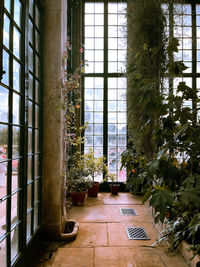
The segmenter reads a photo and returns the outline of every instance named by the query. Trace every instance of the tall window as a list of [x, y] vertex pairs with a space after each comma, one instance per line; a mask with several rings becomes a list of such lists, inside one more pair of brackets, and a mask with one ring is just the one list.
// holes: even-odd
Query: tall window
[[39, 117], [41, 110], [41, 77], [40, 73], [41, 51], [41, 9], [38, 0], [32, 0], [27, 1], [17, 0], [1, 0], [1, 15], [0, 19], [4, 24], [0, 24], [2, 36], [0, 36], [0, 48], [0, 56], [2, 60], [3, 69], [4, 73], [0, 82], [0, 266], [5, 267], [12, 266], [23, 254], [30, 241], [35, 235], [40, 224], [39, 215], [41, 203], [40, 194], [41, 173], [40, 169], [41, 147], [41, 123]]
[[[190, 87], [194, 89], [200, 89], [200, 5], [194, 3], [190, 4], [167, 4], [162, 6], [166, 15], [167, 21], [167, 31], [170, 36], [176, 37], [179, 41], [178, 52], [174, 53], [173, 60], [183, 61], [184, 64], [188, 67], [183, 73], [183, 77], [181, 78], [177, 77], [169, 81], [168, 87], [169, 91], [173, 89], [175, 94], [179, 82], [183, 81]], [[189, 100], [185, 101], [185, 105], [191, 107], [195, 108], [197, 103], [193, 103]]]
[[[84, 5], [84, 33], [85, 55], [88, 65], [85, 70], [84, 85], [84, 121], [89, 123], [85, 135], [84, 151], [87, 152], [91, 146], [94, 151], [96, 156], [106, 156], [108, 167], [110, 173], [115, 173], [117, 177], [118, 181], [122, 182], [126, 181], [126, 170], [120, 170], [120, 158], [121, 154], [126, 148], [126, 87], [125, 66], [127, 45], [126, 36], [126, 21], [125, 10], [128, 4], [121, 2], [114, 2], [108, 1], [96, 2], [86, 1]], [[99, 177], [100, 182], [103, 177]]]

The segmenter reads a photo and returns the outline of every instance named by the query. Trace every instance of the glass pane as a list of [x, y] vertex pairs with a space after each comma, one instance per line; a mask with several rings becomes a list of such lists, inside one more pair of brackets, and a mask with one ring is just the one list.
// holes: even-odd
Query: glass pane
[[102, 38], [95, 38], [95, 49], [103, 49], [104, 47], [104, 39]]
[[94, 25], [94, 15], [92, 14], [88, 15], [85, 15], [85, 25]]
[[21, 4], [19, 0], [15, 0], [14, 5], [14, 19], [15, 21], [18, 25], [19, 27], [21, 24]]
[[20, 155], [20, 128], [18, 127], [13, 127], [13, 148], [12, 146], [13, 152], [13, 157]]
[[2, 84], [3, 83], [7, 85], [9, 85], [9, 57], [8, 53], [6, 53], [3, 49], [3, 69], [5, 72], [5, 74], [3, 74]]
[[32, 100], [33, 96], [33, 77], [30, 73], [29, 76], [29, 98], [31, 98]]
[[35, 65], [35, 71], [36, 77], [38, 77], [39, 79], [40, 75], [40, 60], [38, 56], [34, 57], [36, 58]]
[[104, 13], [104, 4], [102, 3], [95, 3], [95, 13]]
[[93, 89], [86, 89], [85, 92], [85, 99], [88, 100], [93, 100]]
[[86, 127], [85, 134], [88, 135], [92, 135], [93, 133], [93, 124], [88, 124], [87, 129]]
[[95, 89], [95, 99], [98, 100], [103, 100], [103, 90], [99, 89]]
[[36, 203], [39, 199], [39, 180], [36, 180], [34, 183], [34, 203]]
[[117, 25], [118, 23], [117, 24], [118, 20], [118, 16], [116, 15], [110, 15], [109, 13], [108, 18], [108, 25]]
[[16, 124], [20, 124], [20, 96], [14, 93], [13, 94], [13, 123]]
[[95, 33], [94, 26], [86, 26], [85, 29], [85, 37], [94, 37], [95, 35]]
[[[95, 50], [95, 61], [103, 61], [104, 59], [104, 55], [103, 50]], [[103, 71], [103, 67], [102, 65], [102, 69]]]
[[[5, 200], [2, 202], [0, 202], [0, 237], [6, 233], [6, 205], [7, 201]], [[1, 243], [0, 246], [1, 248]], [[1, 254], [1, 249], [0, 252]]]
[[35, 127], [38, 128], [39, 128], [39, 106], [35, 104]]
[[35, 102], [39, 103], [40, 101], [39, 96], [40, 98], [40, 90], [39, 92], [40, 88], [40, 85], [38, 81], [36, 79], [35, 84]]
[[11, 259], [12, 261], [19, 252], [19, 227], [17, 227], [19, 226], [15, 227], [11, 233]]
[[4, 0], [4, 5], [8, 12], [10, 12], [11, 2], [11, 0]]
[[117, 13], [118, 11], [118, 4], [116, 3], [108, 3], [108, 13]]
[[93, 101], [85, 101], [85, 111], [93, 111]]
[[7, 159], [7, 152], [8, 136], [8, 127], [3, 125], [0, 125], [0, 148], [1, 154], [0, 161]]
[[108, 113], [108, 123], [117, 123], [117, 113], [110, 113], [112, 112]]
[[20, 171], [19, 164], [19, 160], [13, 160], [12, 163], [12, 192], [19, 188], [19, 169]]
[[[7, 194], [7, 162], [4, 162], [0, 163], [0, 199], [6, 196]], [[0, 160], [3, 160], [3, 156], [4, 156], [0, 150]], [[1, 215], [1, 210], [0, 213]]]
[[28, 240], [30, 238], [31, 234], [31, 211], [27, 216], [27, 226], [26, 239]]
[[27, 210], [31, 208], [32, 206], [31, 199], [32, 199], [31, 195], [32, 197], [32, 184], [28, 184], [27, 187]]
[[101, 15], [96, 15], [95, 13], [95, 19], [94, 17], [95, 25], [104, 25], [104, 15], [103, 14]]
[[7, 14], [4, 14], [4, 21], [3, 36], [3, 43], [8, 49], [9, 47], [9, 39], [11, 38], [9, 38], [10, 22], [9, 18], [5, 15]]
[[32, 157], [28, 157], [28, 181], [32, 180]]
[[94, 136], [94, 142], [95, 146], [102, 146], [103, 144], [103, 136]]
[[7, 267], [7, 261], [6, 256], [7, 258], [6, 251], [6, 239], [4, 239], [0, 244], [0, 257], [1, 267]]
[[85, 139], [85, 146], [93, 146], [93, 137], [91, 136], [86, 136]]
[[28, 152], [29, 154], [32, 153], [32, 128], [29, 128], [28, 131]]
[[40, 36], [38, 32], [37, 31], [36, 29], [35, 34], [35, 47], [38, 52], [39, 52], [40, 46]]
[[37, 130], [35, 130], [35, 152], [39, 152], [39, 131]]
[[20, 58], [20, 40], [21, 42], [20, 34], [16, 28], [14, 26], [13, 33], [13, 52], [16, 57]]
[[29, 101], [28, 106], [28, 125], [31, 126], [32, 126], [32, 110], [33, 106], [32, 108], [33, 105], [31, 101]]
[[33, 51], [31, 47], [29, 45], [29, 68], [33, 73]]
[[40, 28], [40, 12], [37, 6], [36, 9], [35, 19], [37, 27]]
[[39, 211], [38, 206], [39, 205], [35, 206], [34, 211], [34, 231], [37, 229], [38, 225], [38, 213]]
[[29, 35], [28, 33], [29, 37], [29, 43], [30, 41], [33, 45], [33, 25], [30, 19], [29, 20]]
[[29, 0], [29, 12], [32, 17], [33, 17], [33, 11], [34, 9], [33, 0]]
[[19, 91], [20, 91], [21, 79], [21, 67], [19, 63], [17, 61], [13, 60], [13, 86], [14, 90]]
[[8, 122], [8, 103], [9, 91], [1, 86], [0, 87], [0, 121], [3, 122]]
[[115, 124], [108, 124], [108, 134], [116, 134], [117, 132], [117, 128]]
[[94, 30], [95, 29], [94, 31], [95, 37], [104, 37], [104, 27], [100, 26], [95, 26]]
[[35, 173], [35, 177], [36, 179], [39, 175], [39, 157], [37, 154], [35, 157], [35, 163], [34, 161], [35, 167], [34, 169]]
[[95, 101], [94, 103], [95, 111], [103, 111], [103, 101]]
[[13, 226], [18, 222], [19, 218], [18, 219], [19, 213], [19, 195], [18, 193], [14, 193], [16, 194], [12, 195], [11, 200], [11, 227]]
[[103, 113], [98, 112], [100, 113], [95, 113], [94, 116], [94, 123], [103, 123]]
[[103, 124], [94, 124], [94, 133], [97, 134], [103, 134]]

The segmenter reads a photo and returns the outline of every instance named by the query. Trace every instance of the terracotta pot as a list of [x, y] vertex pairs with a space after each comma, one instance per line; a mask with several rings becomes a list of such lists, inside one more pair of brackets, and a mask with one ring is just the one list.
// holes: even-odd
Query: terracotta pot
[[66, 221], [64, 225], [63, 233], [61, 234], [60, 239], [66, 241], [72, 241], [76, 239], [78, 233], [79, 227], [78, 222], [77, 222], [73, 220], [68, 220], [70, 221]]
[[110, 186], [111, 192], [112, 194], [117, 195], [119, 191], [119, 186], [121, 185], [117, 184], [111, 184]]
[[85, 198], [87, 193], [87, 191], [79, 192], [74, 191], [70, 191], [70, 194], [72, 198], [72, 204], [75, 205], [84, 205]]
[[100, 185], [99, 182], [94, 182], [92, 186], [93, 187], [88, 188], [88, 197], [97, 197], [99, 190]]

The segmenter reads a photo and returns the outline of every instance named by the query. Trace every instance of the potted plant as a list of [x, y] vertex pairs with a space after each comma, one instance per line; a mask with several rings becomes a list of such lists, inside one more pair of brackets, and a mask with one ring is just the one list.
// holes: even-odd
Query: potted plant
[[95, 158], [95, 154], [92, 149], [93, 148], [90, 148], [88, 153], [87, 153], [84, 155], [85, 167], [89, 173], [92, 180], [91, 188], [90, 186], [88, 189], [88, 197], [97, 197], [99, 191], [99, 187], [100, 185], [98, 181], [95, 181], [95, 178], [99, 175], [103, 173], [105, 167], [104, 158], [102, 157]]
[[85, 156], [87, 155], [82, 155], [81, 156], [79, 152], [76, 152], [73, 156], [71, 162], [68, 174], [68, 178], [66, 182], [66, 188], [69, 193], [70, 191], [70, 193], [72, 200], [73, 205], [83, 205], [87, 192], [88, 188], [91, 184], [91, 180], [89, 176], [90, 174], [85, 164]]
[[106, 182], [111, 181], [112, 183], [110, 185], [110, 189], [112, 194], [114, 195], [118, 195], [120, 185], [118, 184], [120, 183], [116, 183], [117, 179], [116, 174], [112, 173], [108, 173], [105, 175], [104, 182]]

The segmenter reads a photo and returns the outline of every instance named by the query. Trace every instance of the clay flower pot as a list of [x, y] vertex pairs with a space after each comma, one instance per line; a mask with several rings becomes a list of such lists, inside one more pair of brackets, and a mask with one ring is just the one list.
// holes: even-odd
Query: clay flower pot
[[78, 222], [77, 222], [73, 220], [69, 220], [65, 222], [63, 232], [60, 237], [61, 240], [68, 241], [72, 241], [76, 239], [78, 233], [79, 227]]
[[111, 184], [110, 187], [111, 192], [113, 195], [117, 195], [118, 194], [120, 185], [118, 184]]
[[99, 190], [100, 185], [99, 182], [94, 182], [91, 188], [90, 186], [88, 189], [88, 197], [97, 197]]
[[72, 204], [75, 205], [84, 205], [85, 198], [87, 193], [87, 191], [79, 192], [74, 191], [70, 191], [70, 194], [72, 198]]

